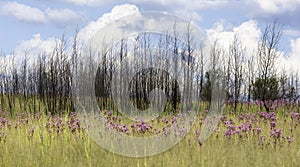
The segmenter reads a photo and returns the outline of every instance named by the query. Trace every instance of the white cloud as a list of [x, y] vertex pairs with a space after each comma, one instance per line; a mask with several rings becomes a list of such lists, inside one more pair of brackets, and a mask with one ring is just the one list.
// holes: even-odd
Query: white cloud
[[[36, 34], [30, 39], [21, 41], [18, 46], [14, 50], [14, 55], [9, 55], [0, 59], [0, 62], [12, 60], [12, 56], [14, 56], [15, 63], [19, 65], [22, 63], [26, 53], [29, 62], [33, 62], [37, 60], [39, 55], [42, 54], [48, 55], [48, 56], [52, 54], [55, 47], [60, 41], [60, 40], [53, 37], [46, 39], [42, 39], [40, 34]], [[111, 22], [122, 17], [139, 12], [139, 10], [136, 6], [132, 5], [124, 4], [126, 5], [115, 6], [110, 13], [105, 14], [96, 21], [90, 23], [78, 33], [79, 40], [87, 40], [102, 27]], [[46, 12], [48, 18], [57, 17], [56, 19], [62, 22], [68, 22], [72, 18], [76, 19], [77, 15], [71, 11], [66, 9], [62, 10], [47, 9]], [[64, 20], [62, 16], [69, 18], [70, 19]]]
[[2, 4], [1, 11], [2, 14], [15, 17], [17, 20], [30, 23], [44, 23], [46, 22], [46, 18], [43, 12], [37, 8], [35, 8], [25, 5], [15, 2], [6, 2]]
[[47, 19], [48, 17], [49, 21], [60, 27], [64, 27], [69, 25], [70, 24], [72, 25], [84, 22], [86, 21], [86, 18], [84, 16], [77, 13], [69, 9], [54, 9], [48, 8], [47, 10], [46, 8]]
[[220, 46], [221, 45], [223, 47], [228, 48], [229, 46], [230, 41], [234, 40], [233, 39], [233, 32], [231, 31], [226, 31], [225, 32], [224, 27], [221, 23], [217, 23], [212, 29], [208, 29], [207, 32], [208, 37], [211, 42], [213, 42], [217, 40]]
[[43, 52], [50, 53], [52, 52], [54, 48], [57, 41], [58, 40], [54, 38], [50, 38], [46, 40], [41, 39], [41, 35], [38, 33], [39, 34], [34, 34], [32, 39], [26, 40], [21, 41], [19, 45], [16, 48], [15, 53], [20, 54], [18, 53], [23, 53], [28, 52], [28, 54], [35, 54], [35, 55]]
[[295, 40], [291, 40], [292, 55], [295, 57], [297, 57], [300, 61], [300, 38], [299, 38]]
[[257, 44], [260, 38], [261, 31], [260, 30], [258, 27], [257, 22], [253, 20], [249, 20], [249, 21], [242, 23], [240, 26], [233, 28], [233, 32], [235, 32], [236, 33], [243, 44], [246, 45], [247, 51], [250, 54], [255, 50], [257, 49]]
[[[223, 21], [216, 22], [213, 28], [207, 30], [207, 34], [209, 39], [213, 41], [217, 40], [219, 45], [225, 49], [225, 51], [228, 50], [230, 44], [231, 44], [235, 34], [237, 34], [244, 47], [246, 47], [246, 56], [254, 56], [256, 52], [258, 43], [260, 39], [261, 31], [258, 27], [256, 20], [250, 20], [243, 23], [236, 27], [232, 28], [228, 28], [229, 26]], [[289, 68], [294, 68], [300, 72], [300, 38], [296, 39], [290, 40], [291, 48], [291, 53], [285, 55], [285, 53], [281, 51], [277, 50], [277, 54], [279, 55], [276, 65], [279, 73], [282, 68], [286, 68], [288, 70], [292, 70]], [[292, 31], [291, 33], [297, 33]]]
[[60, 41], [59, 39], [51, 38], [45, 39], [45, 40], [41, 38], [40, 34], [35, 34], [31, 39], [27, 40], [20, 41], [19, 45], [15, 48], [13, 54], [11, 54], [4, 56], [0, 56], [0, 65], [1, 63], [0, 70], [0, 74], [5, 74], [5, 73], [9, 74], [9, 71], [11, 71], [15, 64], [17, 67], [21, 67], [22, 63], [26, 57], [28, 65], [33, 65], [37, 62], [40, 55], [42, 55], [46, 57], [44, 58], [49, 58], [49, 57], [53, 52], [55, 48]]
[[210, 29], [206, 30], [207, 34], [208, 37], [211, 42], [218, 41], [218, 44], [226, 50], [228, 50], [228, 49], [234, 38], [235, 33], [237, 35], [239, 39], [247, 50], [246, 51], [248, 55], [251, 55], [256, 48], [257, 48], [257, 44], [259, 40], [260, 34], [260, 30], [257, 25], [257, 21], [251, 20], [244, 22], [238, 26], [236, 27], [232, 27], [232, 25], [228, 24], [226, 26], [226, 21], [222, 20], [218, 22]]
[[47, 8], [45, 11], [29, 6], [15, 2], [6, 2], [2, 4], [1, 12], [2, 14], [14, 17], [18, 20], [21, 21], [29, 23], [45, 23], [52, 24], [60, 28], [64, 28], [69, 26], [70, 25], [77, 25], [83, 23], [87, 20], [83, 14], [80, 14], [69, 9], [57, 9]]
[[[294, 11], [300, 4], [300, 0], [284, 0], [286, 1], [278, 0], [255, 0], [254, 3], [257, 3], [260, 8], [261, 8], [262, 12], [270, 14], [276, 14], [283, 13], [289, 11]], [[251, 3], [254, 1], [250, 1]]]
[[285, 63], [286, 65], [286, 67], [291, 67], [291, 66], [296, 69], [299, 73], [300, 75], [300, 38], [296, 38], [298, 39], [294, 39], [290, 40], [291, 48], [292, 48], [288, 58], [287, 58]]
[[41, 38], [40, 34], [37, 34], [33, 35], [32, 39], [26, 40], [21, 41], [19, 45], [15, 48], [14, 52], [15, 60], [17, 64], [21, 64], [26, 54], [27, 57], [29, 62], [33, 62], [37, 60], [40, 54], [51, 55], [56, 45], [59, 41], [58, 39], [53, 38], [49, 38], [45, 40]]
[[88, 42], [91, 37], [100, 29], [109, 23], [113, 21], [129, 15], [131, 14], [135, 14], [139, 13], [139, 8], [134, 5], [125, 4], [123, 5], [115, 6], [111, 11], [110, 13], [106, 13], [101, 16], [97, 21], [93, 21], [91, 22], [84, 28], [78, 33], [78, 39], [82, 42]]

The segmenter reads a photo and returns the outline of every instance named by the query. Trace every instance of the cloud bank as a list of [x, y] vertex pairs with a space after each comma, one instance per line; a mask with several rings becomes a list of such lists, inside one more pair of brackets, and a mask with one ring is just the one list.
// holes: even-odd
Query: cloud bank
[[87, 20], [86, 17], [82, 14], [73, 11], [69, 9], [54, 9], [48, 8], [43, 11], [43, 10], [26, 5], [16, 2], [11, 2], [10, 1], [6, 2], [0, 3], [2, 6], [0, 9], [0, 13], [3, 15], [9, 16], [14, 18], [18, 20], [19, 21], [27, 23], [44, 24], [53, 24], [58, 27], [60, 28], [64, 28], [70, 25], [76, 25], [80, 23], [84, 23], [88, 21]]
[[33, 23], [45, 23], [46, 21], [46, 17], [44, 13], [39, 9], [28, 6], [15, 2], [5, 2], [7, 3], [3, 3], [1, 9], [1, 13], [5, 15], [11, 16], [15, 18], [20, 21], [24, 22]]

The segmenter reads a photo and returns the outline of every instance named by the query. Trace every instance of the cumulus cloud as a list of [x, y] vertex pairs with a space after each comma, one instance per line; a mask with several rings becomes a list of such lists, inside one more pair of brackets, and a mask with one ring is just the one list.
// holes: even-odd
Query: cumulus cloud
[[[8, 55], [5, 57], [0, 56], [0, 63], [9, 61], [13, 58], [16, 62], [19, 66], [22, 62], [26, 54], [28, 61], [32, 63], [37, 60], [39, 55], [43, 54], [47, 56], [52, 54], [56, 46], [60, 41], [60, 40], [54, 37], [46, 39], [42, 39], [41, 35], [39, 33], [34, 35], [31, 39], [21, 41], [18, 46], [14, 50], [14, 55]], [[126, 4], [124, 5], [116, 6], [112, 9], [110, 13], [103, 14], [97, 21], [93, 21], [89, 23], [86, 27], [81, 30], [78, 35], [79, 40], [84, 41], [90, 39], [93, 35], [95, 33], [102, 27], [111, 22], [122, 17], [139, 12], [139, 9], [134, 5], [130, 5]], [[48, 18], [55, 17], [62, 17], [58, 15], [66, 16], [70, 16], [67, 18], [72, 18], [76, 19], [77, 15], [71, 11], [67, 10], [59, 10], [47, 9], [46, 11]], [[68, 21], [61, 18], [60, 22]]]
[[120, 5], [116, 6], [112, 9], [110, 13], [106, 13], [101, 16], [97, 21], [93, 21], [91, 22], [78, 33], [78, 39], [82, 42], [88, 42], [91, 37], [100, 29], [109, 23], [113, 21], [129, 15], [131, 14], [135, 14], [139, 13], [139, 11], [138, 7], [134, 5], [124, 4], [125, 5]]
[[294, 57], [298, 57], [299, 61], [300, 59], [300, 38], [299, 38], [295, 40], [291, 40], [292, 54]]
[[33, 62], [36, 61], [41, 54], [47, 55], [51, 55], [56, 45], [59, 41], [59, 40], [53, 37], [46, 39], [42, 39], [40, 34], [36, 34], [30, 39], [21, 41], [14, 51], [14, 55], [10, 55], [15, 57], [14, 58], [16, 62], [16, 64], [21, 64], [26, 54], [27, 58], [29, 62]]
[[[246, 57], [253, 56], [257, 48], [257, 45], [260, 39], [261, 31], [257, 25], [257, 21], [253, 20], [249, 20], [240, 24], [239, 26], [233, 27], [229, 24], [224, 21], [220, 21], [216, 23], [212, 28], [207, 30], [207, 34], [210, 41], [217, 41], [220, 46], [226, 50], [228, 50], [229, 46], [232, 42], [234, 38], [235, 33], [239, 38], [239, 39], [246, 48]], [[278, 60], [276, 63], [277, 68], [279, 71], [284, 68], [287, 70], [291, 70], [291, 68], [300, 72], [300, 36], [299, 38], [290, 40], [291, 52], [289, 53], [285, 53], [277, 49], [277, 54], [279, 55]], [[298, 35], [299, 32], [290, 30], [291, 31], [284, 32], [292, 35]]]
[[1, 12], [2, 14], [14, 17], [18, 20], [21, 21], [31, 23], [44, 23], [46, 22], [46, 18], [44, 13], [40, 10], [37, 8], [35, 8], [25, 5], [15, 2], [4, 2], [6, 3], [2, 3]]
[[60, 41], [59, 39], [51, 38], [46, 39], [42, 39], [40, 34], [36, 34], [30, 39], [21, 41], [17, 47], [14, 50], [13, 54], [9, 54], [4, 56], [0, 56], [0, 62], [1, 66], [0, 67], [0, 73], [2, 74], [6, 74], [4, 73], [10, 74], [9, 72], [14, 66], [15, 65], [18, 67], [20, 67], [26, 57], [27, 63], [29, 66], [34, 64], [38, 59], [40, 55], [46, 56], [46, 58], [52, 54], [54, 50], [54, 49]]
[[[244, 22], [237, 26], [234, 26], [224, 20], [217, 21], [212, 28], [205, 30], [210, 41], [218, 40], [219, 44], [226, 49], [228, 49], [231, 42], [236, 34], [245, 46], [248, 55], [251, 55], [257, 47], [261, 32], [259, 28], [256, 20], [251, 19]], [[101, 28], [109, 23], [122, 17], [132, 14], [136, 14], [140, 12], [139, 8], [135, 5], [125, 4], [116, 6], [108, 13], [104, 14], [95, 21], [91, 21], [87, 26], [80, 30], [78, 34], [78, 39], [82, 42], [86, 42]], [[16, 47], [15, 52], [16, 55], [24, 55], [24, 50], [31, 56], [38, 55], [42, 52], [50, 53], [55, 45], [56, 39], [50, 38], [45, 40], [41, 39], [40, 34], [35, 34], [32, 39], [23, 41]], [[45, 14], [41, 11], [37, 9], [43, 17], [44, 22], [47, 20], [62, 26], [66, 23], [70, 24], [75, 23], [79, 20], [86, 21], [83, 15], [81, 15], [69, 9], [53, 9], [49, 8], [45, 10]], [[298, 65], [300, 54], [300, 38], [291, 41], [291, 46], [292, 50], [287, 59], [282, 56], [280, 58], [281, 64], [292, 64], [295, 66], [300, 67], [300, 62]], [[226, 4], [228, 1], [200, 1], [190, 8], [197, 8], [218, 7]], [[264, 7], [264, 11], [273, 11], [277, 10], [278, 6], [287, 10], [292, 10], [293, 8], [286, 6], [277, 5], [277, 7], [273, 7], [270, 5], [272, 7]], [[285, 31], [285, 35], [296, 37], [299, 35], [299, 31], [290, 29], [290, 30]], [[159, 3], [167, 5], [171, 3], [171, 0], [154, 0], [153, 3]], [[87, 1], [78, 1], [78, 3], [90, 3], [88, 4], [96, 3], [96, 0]], [[176, 0], [173, 5], [186, 3], [184, 2], [186, 1]], [[23, 7], [25, 6], [14, 2], [4, 3], [7, 4], [16, 4]], [[261, 6], [267, 5], [271, 2], [261, 2]], [[33, 9], [27, 6], [26, 9]], [[7, 11], [11, 11], [8, 7]], [[17, 16], [21, 14], [16, 14]], [[147, 1], [142, 2], [146, 3]]]
[[288, 58], [286, 60], [286, 67], [291, 67], [291, 66], [296, 69], [296, 70], [300, 72], [300, 36], [299, 38], [290, 40], [291, 48], [292, 48]]
[[257, 44], [260, 38], [261, 31], [260, 30], [258, 27], [257, 21], [251, 20], [248, 21], [243, 23], [240, 26], [233, 28], [233, 32], [235, 32], [238, 36], [241, 41], [242, 42], [247, 45], [248, 49], [249, 47], [248, 52], [250, 53], [257, 48]]
[[211, 28], [206, 30], [209, 40], [213, 42], [213, 41], [217, 41], [219, 45], [225, 49], [229, 50], [228, 49], [234, 38], [234, 35], [237, 35], [242, 44], [248, 46], [245, 46], [247, 50], [246, 51], [248, 55], [252, 54], [253, 50], [257, 49], [257, 44], [259, 40], [260, 34], [261, 33], [256, 21], [255, 20], [251, 20], [244, 22], [238, 26], [236, 27], [232, 27], [232, 25], [228, 24], [226, 26], [226, 22], [222, 20], [214, 24], [214, 27]]
[[52, 52], [54, 48], [56, 43], [57, 43], [57, 39], [53, 38], [48, 38], [50, 39], [44, 40], [42, 39], [40, 34], [38, 33], [39, 34], [34, 34], [32, 39], [26, 40], [21, 41], [19, 45], [16, 47], [15, 52], [17, 54], [25, 53], [33, 55], [37, 55], [44, 52], [49, 53], [51, 53]]

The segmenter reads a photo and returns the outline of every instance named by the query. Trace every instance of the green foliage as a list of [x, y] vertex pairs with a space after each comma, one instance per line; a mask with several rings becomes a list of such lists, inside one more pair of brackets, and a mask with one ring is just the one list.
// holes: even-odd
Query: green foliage
[[211, 83], [210, 74], [211, 73], [207, 72], [205, 74], [205, 81], [202, 92], [201, 96], [202, 100], [207, 101], [211, 101], [211, 90], [212, 92], [211, 87]]
[[257, 100], [275, 100], [279, 98], [279, 83], [276, 77], [273, 77], [264, 79], [260, 78], [257, 78], [253, 85], [253, 89], [254, 99]]

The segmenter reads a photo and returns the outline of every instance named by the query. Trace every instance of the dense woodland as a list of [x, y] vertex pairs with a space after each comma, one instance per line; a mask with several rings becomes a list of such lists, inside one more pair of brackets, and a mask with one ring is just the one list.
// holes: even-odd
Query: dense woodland
[[[190, 44], [194, 41], [189, 35], [189, 29], [183, 37], [187, 43], [182, 42], [177, 38], [176, 27], [168, 33], [163, 35], [154, 35], [157, 40], [153, 40], [153, 34], [149, 33], [140, 34], [133, 39], [125, 38], [112, 45], [107, 44], [101, 55], [101, 60], [98, 64], [95, 83], [95, 93], [101, 109], [115, 109], [111, 96], [111, 86], [112, 76], [117, 67], [114, 63], [117, 59], [121, 61], [132, 53], [144, 57], [148, 61], [164, 61], [165, 69], [171, 69], [177, 71], [188, 80], [192, 80], [196, 85], [190, 85], [184, 88], [196, 87], [196, 94], [202, 101], [211, 101], [211, 75], [217, 70], [225, 75], [226, 85], [226, 99], [235, 111], [241, 109], [238, 107], [241, 102], [258, 100], [264, 102], [264, 108], [269, 112], [271, 100], [282, 99], [294, 102], [299, 99], [299, 73], [295, 70], [277, 68], [281, 38], [283, 31], [282, 27], [275, 22], [266, 26], [261, 35], [256, 51], [250, 56], [245, 54], [247, 45], [236, 36], [227, 51], [218, 45], [218, 41], [213, 41], [208, 61], [204, 53], [194, 53]], [[72, 102], [72, 95], [73, 75], [80, 65], [77, 60], [82, 53], [75, 34], [73, 43], [68, 44], [63, 36], [59, 41], [51, 54], [40, 53], [37, 60], [32, 61], [25, 51], [21, 65], [12, 59], [5, 64], [1, 64], [0, 73], [0, 110], [9, 112], [12, 116], [18, 112], [68, 113], [74, 110]], [[177, 111], [181, 96], [178, 84], [176, 80], [170, 76], [168, 72], [157, 67], [141, 71], [134, 76], [128, 88], [131, 92], [130, 96], [131, 100], [138, 108], [143, 109], [147, 108], [149, 104], [149, 92], [155, 88], [165, 91], [171, 111]], [[183, 62], [192, 67], [188, 70], [180, 67], [177, 62]], [[129, 62], [121, 68], [126, 71], [134, 67]], [[157, 49], [153, 54], [153, 44]], [[140, 62], [133, 62], [138, 66]], [[192, 56], [198, 56], [197, 60]], [[3, 52], [1, 56], [6, 56]], [[166, 59], [157, 59], [162, 57]]]

